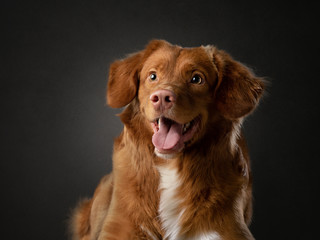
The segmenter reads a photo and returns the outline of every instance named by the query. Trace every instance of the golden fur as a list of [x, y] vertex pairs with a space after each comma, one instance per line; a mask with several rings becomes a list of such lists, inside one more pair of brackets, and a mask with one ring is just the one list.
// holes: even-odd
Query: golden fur
[[[264, 88], [262, 79], [258, 78], [246, 67], [233, 59], [226, 53], [213, 46], [203, 46], [195, 48], [184, 48], [159, 40], [153, 40], [145, 49], [122, 60], [114, 62], [110, 68], [107, 95], [108, 104], [115, 108], [125, 107], [120, 117], [124, 125], [123, 131], [114, 143], [113, 172], [102, 179], [92, 199], [81, 202], [75, 211], [72, 220], [72, 231], [74, 240], [97, 239], [101, 240], [160, 239], [196, 239], [229, 240], [254, 239], [248, 228], [252, 213], [251, 190], [252, 180], [248, 153], [240, 128], [244, 117], [251, 113], [258, 103]], [[174, 138], [170, 132], [175, 126], [178, 136]], [[161, 140], [161, 136], [169, 139]]]

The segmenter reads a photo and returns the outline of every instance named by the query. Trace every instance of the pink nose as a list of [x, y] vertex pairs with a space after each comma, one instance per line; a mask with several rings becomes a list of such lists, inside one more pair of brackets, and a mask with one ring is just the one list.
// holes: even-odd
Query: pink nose
[[176, 100], [176, 96], [173, 91], [167, 90], [158, 90], [151, 94], [150, 99], [156, 111], [162, 111], [170, 109], [174, 104]]

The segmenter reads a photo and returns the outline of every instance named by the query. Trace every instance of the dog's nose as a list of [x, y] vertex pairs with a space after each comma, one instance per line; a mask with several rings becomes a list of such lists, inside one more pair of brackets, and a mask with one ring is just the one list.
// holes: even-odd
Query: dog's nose
[[162, 111], [170, 109], [174, 104], [176, 100], [176, 96], [175, 93], [169, 90], [158, 90], [151, 94], [150, 99], [155, 109], [155, 110], [160, 111], [158, 110]]

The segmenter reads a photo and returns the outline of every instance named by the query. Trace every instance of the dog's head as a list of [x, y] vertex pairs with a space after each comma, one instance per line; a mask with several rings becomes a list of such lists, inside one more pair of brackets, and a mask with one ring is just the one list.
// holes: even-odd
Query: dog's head
[[210, 123], [213, 113], [218, 114], [227, 120], [234, 121], [242, 118], [247, 115], [256, 107], [263, 90], [263, 81], [258, 78], [246, 67], [233, 59], [226, 53], [212, 46], [193, 48], [184, 48], [172, 45], [164, 41], [154, 40], [144, 50], [130, 56], [126, 59], [114, 62], [110, 68], [107, 92], [107, 101], [110, 106], [116, 108], [123, 107], [133, 102], [139, 105], [139, 111], [149, 123], [147, 129], [153, 132], [152, 142], [158, 155], [163, 157], [167, 157], [183, 151], [183, 149], [199, 139], [206, 132], [206, 126]]

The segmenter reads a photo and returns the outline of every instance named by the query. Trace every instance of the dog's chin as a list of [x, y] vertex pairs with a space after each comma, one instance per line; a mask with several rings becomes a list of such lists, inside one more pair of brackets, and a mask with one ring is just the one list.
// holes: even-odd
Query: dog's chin
[[155, 147], [155, 151], [154, 151], [157, 156], [163, 159], [167, 159], [168, 160], [172, 159], [177, 158], [182, 151], [182, 150], [178, 152], [173, 152], [160, 150], [156, 148]]

